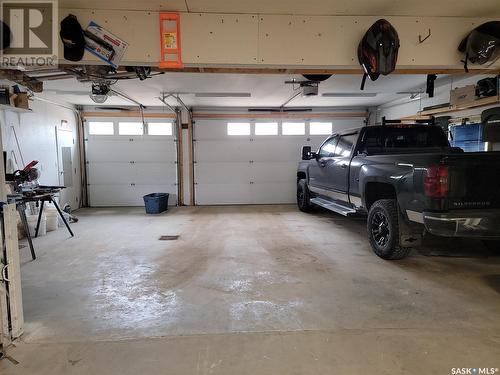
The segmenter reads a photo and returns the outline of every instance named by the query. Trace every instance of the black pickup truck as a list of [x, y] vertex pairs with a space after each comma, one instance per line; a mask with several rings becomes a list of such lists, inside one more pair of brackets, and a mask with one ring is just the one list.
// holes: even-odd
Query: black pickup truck
[[451, 147], [443, 130], [438, 126], [417, 124], [407, 125], [364, 126], [335, 134], [326, 139], [317, 152], [312, 152], [310, 146], [304, 146], [297, 173], [297, 201], [299, 209], [307, 213], [316, 205], [346, 216], [367, 214], [367, 228], [370, 244], [377, 255], [385, 259], [401, 259], [408, 255], [412, 247], [419, 246], [425, 230], [437, 236], [456, 237], [470, 237], [482, 239], [488, 247], [500, 248], [500, 152], [486, 152], [464, 153], [461, 149]]

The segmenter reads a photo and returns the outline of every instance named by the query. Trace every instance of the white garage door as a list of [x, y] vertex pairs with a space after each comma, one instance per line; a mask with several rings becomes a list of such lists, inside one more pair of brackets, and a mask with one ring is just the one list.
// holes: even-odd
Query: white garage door
[[176, 144], [173, 135], [173, 126], [171, 122], [148, 122], [145, 127], [140, 121], [135, 122], [118, 120], [107, 121], [101, 120], [96, 121], [86, 120], [87, 145], [87, 163], [89, 204], [93, 207], [112, 206], [143, 206], [143, 195], [155, 192], [164, 192], [170, 194], [169, 205], [175, 205], [177, 201], [177, 185]]
[[[293, 203], [296, 199], [296, 169], [301, 157], [301, 146], [310, 145], [313, 149], [317, 148], [332, 130], [332, 121], [290, 121], [276, 122], [270, 121], [230, 122], [219, 120], [196, 120], [194, 128], [195, 148], [195, 192], [196, 204], [203, 205], [228, 204], [256, 204]], [[345, 128], [356, 126], [361, 120], [348, 120], [346, 121], [336, 121], [334, 127], [341, 126]]]

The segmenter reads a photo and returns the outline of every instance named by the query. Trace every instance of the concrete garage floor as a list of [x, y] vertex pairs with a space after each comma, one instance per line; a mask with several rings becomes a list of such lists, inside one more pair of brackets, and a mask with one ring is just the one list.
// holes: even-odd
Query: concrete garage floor
[[[63, 228], [35, 241], [39, 259], [32, 263], [27, 248], [21, 248], [26, 334], [8, 354], [18, 365], [6, 359], [0, 361], [0, 374], [328, 374], [448, 374], [456, 367], [500, 368], [500, 258], [488, 255], [478, 242], [429, 240], [426, 246], [403, 261], [389, 262], [381, 260], [371, 252], [365, 235], [365, 222], [323, 212], [305, 215], [292, 206], [241, 206], [237, 207], [181, 207], [159, 216], [146, 216], [141, 209], [90, 209], [78, 211], [80, 222], [73, 226], [77, 236], [71, 240]], [[181, 235], [177, 241], [159, 241], [160, 235]]]

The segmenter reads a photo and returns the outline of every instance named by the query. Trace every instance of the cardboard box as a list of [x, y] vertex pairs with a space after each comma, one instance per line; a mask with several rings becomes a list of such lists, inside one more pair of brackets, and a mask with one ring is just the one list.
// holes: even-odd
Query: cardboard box
[[25, 109], [29, 109], [28, 97], [27, 93], [18, 93], [16, 98], [15, 99], [15, 105], [16, 107]]
[[11, 103], [8, 103], [12, 106], [15, 106], [15, 102], [17, 97], [17, 94], [11, 94], [10, 97], [9, 102]]
[[9, 105], [10, 103], [10, 96], [9, 89], [7, 88], [2, 88], [4, 87], [0, 88], [0, 104]]
[[450, 105], [459, 106], [469, 104], [473, 102], [477, 99], [476, 96], [476, 90], [475, 85], [467, 85], [467, 86], [454, 89], [450, 91]]

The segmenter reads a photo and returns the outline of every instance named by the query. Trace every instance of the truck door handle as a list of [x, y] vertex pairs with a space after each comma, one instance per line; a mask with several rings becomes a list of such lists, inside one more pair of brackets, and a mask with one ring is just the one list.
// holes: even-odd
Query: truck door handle
[[341, 168], [345, 169], [346, 168], [349, 166], [346, 164], [341, 164]]

